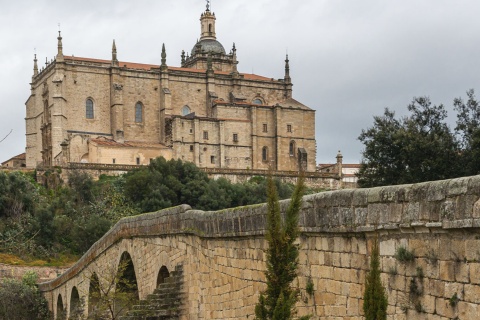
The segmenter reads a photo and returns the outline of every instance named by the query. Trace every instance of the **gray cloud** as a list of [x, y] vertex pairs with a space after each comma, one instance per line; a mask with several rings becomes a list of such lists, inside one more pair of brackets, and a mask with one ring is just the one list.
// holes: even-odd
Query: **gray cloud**
[[[466, 90], [476, 87], [480, 79], [476, 64], [480, 53], [480, 22], [477, 18], [480, 2], [472, 0], [458, 1], [434, 0], [414, 1], [350, 0], [338, 1], [316, 0], [258, 0], [254, 1], [212, 0], [212, 8], [217, 17], [217, 36], [228, 51], [235, 41], [238, 51], [239, 71], [255, 73], [274, 78], [283, 78], [285, 52], [289, 53], [295, 98], [316, 110], [317, 163], [333, 162], [337, 151], [342, 150], [345, 162], [360, 162], [362, 145], [356, 140], [362, 129], [372, 125], [373, 116], [381, 114], [386, 106], [396, 111], [400, 115], [405, 114], [407, 105], [414, 96], [429, 95], [434, 103], [443, 103], [451, 108], [453, 98], [464, 95]], [[0, 139], [13, 128], [13, 132], [0, 146], [0, 162], [25, 150], [25, 102], [28, 98], [35, 47], [41, 64], [56, 54], [57, 23], [61, 23], [65, 54], [86, 57], [109, 59], [112, 40], [116, 40], [120, 60], [144, 63], [159, 63], [162, 42], [167, 46], [167, 64], [179, 66], [181, 50], [190, 51], [199, 35], [199, 16], [206, 6], [201, 0], [77, 1], [42, 0], [38, 1], [12, 1], [0, 0], [0, 94], [2, 101], [0, 108]], [[450, 111], [450, 122], [455, 122], [454, 114]]]

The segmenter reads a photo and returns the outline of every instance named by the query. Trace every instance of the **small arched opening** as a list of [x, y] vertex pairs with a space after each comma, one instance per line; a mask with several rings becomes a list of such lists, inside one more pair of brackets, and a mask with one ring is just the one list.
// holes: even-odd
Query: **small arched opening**
[[170, 274], [167, 267], [166, 266], [162, 266], [159, 271], [157, 278], [157, 287], [162, 283], [164, 283], [166, 278], [167, 278], [171, 275]]
[[86, 119], [94, 119], [94, 103], [92, 99], [88, 97], [85, 103], [85, 115]]
[[185, 116], [191, 113], [191, 110], [189, 106], [188, 105], [184, 105], [186, 106], [183, 106], [181, 112], [182, 116]]
[[208, 31], [211, 35], [212, 31], [212, 24], [209, 24], [208, 29]]
[[252, 103], [258, 105], [263, 105], [263, 103], [262, 99], [258, 98], [254, 98], [256, 99], [252, 100]]
[[293, 139], [291, 142], [290, 140], [289, 149], [289, 155], [292, 157], [296, 156], [295, 155], [295, 142]]
[[134, 267], [133, 262], [129, 253], [125, 251], [122, 253], [118, 267], [116, 279], [117, 279], [115, 290], [115, 303], [114, 310], [117, 315], [122, 315], [126, 313], [134, 304], [138, 302], [139, 298], [138, 291], [138, 286]]
[[143, 104], [141, 102], [137, 102], [135, 106], [135, 122], [138, 123], [142, 123], [143, 121]]
[[96, 273], [93, 273], [90, 279], [89, 291], [88, 296], [88, 311], [89, 316], [94, 315], [99, 311], [98, 308], [99, 303], [101, 296], [100, 289], [100, 285], [98, 277]]
[[60, 293], [57, 298], [56, 313], [56, 319], [59, 320], [65, 320], [66, 318], [66, 311], [65, 313], [62, 297]]
[[268, 162], [268, 149], [265, 145], [262, 149], [262, 161], [266, 162], [267, 160]]
[[72, 289], [70, 300], [70, 306], [69, 319], [82, 319], [83, 315], [83, 307], [81, 303], [78, 291], [75, 285]]

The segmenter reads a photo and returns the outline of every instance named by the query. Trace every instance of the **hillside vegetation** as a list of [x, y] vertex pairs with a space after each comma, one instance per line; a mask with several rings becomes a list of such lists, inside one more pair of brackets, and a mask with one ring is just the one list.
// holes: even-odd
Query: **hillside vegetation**
[[[56, 171], [46, 172], [48, 188], [36, 182], [36, 174], [26, 174], [18, 172], [0, 172], [0, 261], [6, 263], [31, 264], [38, 265], [45, 264], [56, 265], [73, 261], [82, 254], [116, 222], [123, 217], [154, 211], [181, 204], [188, 204], [196, 209], [207, 210], [216, 210], [231, 207], [266, 202], [266, 179], [262, 177], [254, 177], [247, 182], [234, 184], [224, 179], [211, 180], [193, 164], [175, 160], [167, 161], [163, 158], [157, 158], [148, 166], [117, 177], [103, 176], [97, 181], [83, 171], [75, 171], [69, 175], [67, 184], [53, 182]], [[289, 198], [294, 190], [294, 185], [281, 183], [277, 179], [275, 183], [281, 199]]]

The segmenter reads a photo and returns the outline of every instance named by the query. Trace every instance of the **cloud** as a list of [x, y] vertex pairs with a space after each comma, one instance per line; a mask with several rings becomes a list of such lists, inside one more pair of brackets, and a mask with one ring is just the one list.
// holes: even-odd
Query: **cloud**
[[[477, 63], [480, 52], [480, 23], [477, 18], [480, 2], [472, 0], [457, 2], [442, 0], [413, 1], [349, 0], [340, 1], [312, 0], [293, 1], [285, 0], [261, 0], [255, 1], [213, 0], [211, 6], [217, 17], [217, 36], [228, 52], [234, 41], [238, 48], [239, 71], [255, 73], [274, 78], [283, 78], [285, 53], [289, 53], [295, 98], [316, 110], [317, 163], [334, 162], [338, 149], [342, 151], [345, 162], [360, 162], [362, 145], [356, 140], [362, 129], [373, 124], [373, 116], [382, 114], [385, 106], [397, 111], [398, 115], [405, 114], [407, 105], [414, 96], [429, 95], [434, 103], [443, 103], [450, 108], [450, 122], [456, 121], [451, 106], [454, 97], [461, 96], [480, 82]], [[2, 99], [0, 110], [0, 137], [13, 128], [13, 133], [0, 146], [0, 162], [24, 151], [25, 145], [25, 102], [28, 98], [33, 66], [33, 55], [35, 47], [41, 65], [56, 54], [58, 22], [61, 26], [65, 54], [104, 59], [110, 59], [112, 39], [116, 40], [120, 60], [144, 63], [160, 63], [161, 44], [165, 43], [167, 50], [167, 64], [176, 66], [180, 64], [180, 50], [190, 51], [199, 35], [199, 17], [205, 6], [204, 2], [196, 0], [158, 1], [149, 0], [129, 1], [30, 0], [26, 1], [3, 1], [0, 16], [0, 92]]]

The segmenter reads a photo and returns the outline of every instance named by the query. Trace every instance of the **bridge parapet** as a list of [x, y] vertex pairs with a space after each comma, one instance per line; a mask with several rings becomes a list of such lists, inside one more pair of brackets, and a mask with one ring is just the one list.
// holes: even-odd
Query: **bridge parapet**
[[[350, 319], [361, 319], [362, 292], [371, 238], [375, 234], [379, 235], [384, 281], [395, 295], [390, 301], [391, 307], [390, 314], [402, 314], [402, 296], [408, 296], [408, 284], [415, 276], [415, 270], [421, 267], [426, 271], [424, 286], [440, 283], [444, 288], [451, 287], [480, 291], [480, 275], [480, 241], [476, 235], [480, 226], [480, 176], [397, 186], [333, 191], [304, 196], [299, 224], [302, 232], [300, 239], [300, 288], [305, 288], [306, 279], [313, 279], [317, 290], [312, 301], [306, 296], [298, 305], [300, 313], [321, 316], [335, 315], [340, 318], [348, 316], [336, 313], [330, 307], [342, 306], [347, 312]], [[169, 269], [181, 263], [185, 270], [185, 315], [181, 318], [243, 319], [252, 314], [260, 290], [264, 288], [265, 243], [264, 239], [266, 204], [261, 204], [209, 212], [194, 210], [185, 205], [122, 219], [103, 237], [71, 268], [57, 279], [41, 284], [40, 289], [48, 297], [53, 310], [58, 295], [62, 293], [68, 299], [73, 283], [80, 285], [79, 277], [93, 263], [107, 257], [117, 256], [124, 250], [130, 250], [139, 282], [140, 299], [153, 292], [152, 282], [162, 261], [171, 261]], [[458, 293], [461, 301], [457, 310], [447, 307], [453, 291], [425, 293], [426, 312], [445, 316], [480, 313], [480, 297]], [[401, 245], [416, 251], [416, 265], [404, 266], [395, 260], [395, 252]], [[395, 276], [402, 280], [392, 282], [389, 267], [399, 269]], [[232, 314], [219, 311], [227, 305], [235, 306]], [[282, 213], [286, 210], [290, 200], [280, 202]], [[432, 258], [430, 251], [435, 252], [436, 259]], [[408, 319], [418, 319], [411, 313]]]

